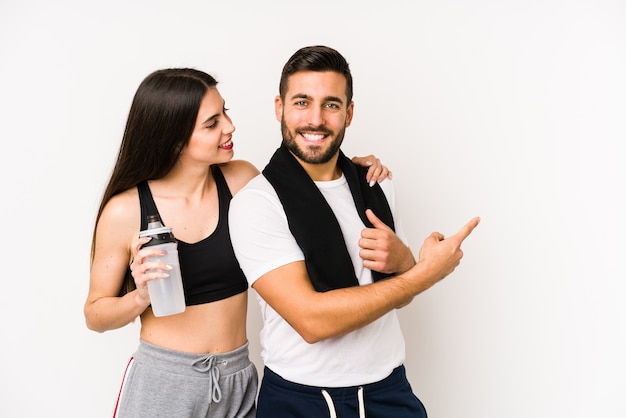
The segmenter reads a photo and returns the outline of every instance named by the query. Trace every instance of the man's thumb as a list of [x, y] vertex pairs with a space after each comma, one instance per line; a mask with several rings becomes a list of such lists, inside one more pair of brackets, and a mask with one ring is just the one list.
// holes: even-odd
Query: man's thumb
[[367, 209], [365, 213], [368, 219], [372, 224], [374, 228], [379, 229], [388, 230], [392, 230], [388, 226], [377, 217], [371, 209]]

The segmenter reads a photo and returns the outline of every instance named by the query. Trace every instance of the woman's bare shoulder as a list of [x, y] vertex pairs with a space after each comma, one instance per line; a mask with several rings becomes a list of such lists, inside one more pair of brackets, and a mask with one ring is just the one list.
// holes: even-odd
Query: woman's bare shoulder
[[224, 176], [233, 195], [239, 191], [243, 187], [253, 178], [259, 174], [259, 170], [250, 162], [243, 160], [233, 160], [219, 166]]
[[99, 224], [106, 224], [107, 227], [112, 227], [121, 232], [121, 230], [133, 230], [139, 228], [140, 224], [140, 207], [138, 193], [136, 188], [131, 188], [112, 197], [103, 209], [100, 219]]

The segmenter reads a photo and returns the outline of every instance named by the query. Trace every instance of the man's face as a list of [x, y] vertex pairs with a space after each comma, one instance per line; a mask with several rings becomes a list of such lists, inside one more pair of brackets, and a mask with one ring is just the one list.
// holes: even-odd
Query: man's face
[[338, 152], [343, 140], [346, 128], [350, 125], [353, 113], [353, 102], [347, 103], [346, 90], [346, 81], [344, 76], [335, 72], [325, 72], [304, 71], [296, 73], [289, 77], [284, 102], [278, 96], [275, 100], [275, 110], [277, 119], [281, 122], [283, 141], [287, 148], [303, 162], [311, 164], [321, 164], [329, 162]]

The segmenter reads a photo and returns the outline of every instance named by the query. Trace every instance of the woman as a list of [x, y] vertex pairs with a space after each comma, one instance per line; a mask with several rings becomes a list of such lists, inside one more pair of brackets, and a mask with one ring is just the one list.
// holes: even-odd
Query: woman
[[[228, 232], [227, 213], [231, 197], [259, 172], [253, 165], [244, 161], [233, 161], [233, 134], [235, 130], [213, 77], [195, 69], [165, 69], [156, 71], [143, 80], [134, 96], [117, 160], [97, 214], [92, 243], [90, 285], [84, 312], [88, 328], [100, 332], [122, 327], [140, 317], [141, 326], [139, 347], [128, 364], [115, 409], [115, 417], [254, 417], [257, 386], [257, 371], [249, 359], [246, 332], [247, 283], [234, 256]], [[160, 255], [158, 248], [141, 248], [150, 238], [138, 238], [139, 232], [147, 227], [146, 216], [158, 213], [165, 225], [171, 227], [177, 240], [187, 306], [183, 313], [171, 316], [155, 317], [150, 306], [147, 281], [167, 276], [165, 263], [145, 262], [147, 257]], [[375, 157], [354, 159], [358, 164], [371, 165], [367, 175], [374, 181], [388, 176], [389, 172]]]

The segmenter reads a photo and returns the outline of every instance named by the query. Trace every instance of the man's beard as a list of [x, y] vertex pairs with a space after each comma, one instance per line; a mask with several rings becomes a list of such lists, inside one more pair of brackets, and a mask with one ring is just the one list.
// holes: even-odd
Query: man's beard
[[[287, 126], [283, 118], [281, 121], [281, 127], [283, 139], [283, 143], [289, 151], [293, 153], [298, 158], [308, 164], [322, 164], [331, 160], [339, 150], [345, 135], [345, 126], [339, 131], [326, 150], [324, 152], [321, 146], [308, 146], [306, 150], [299, 147], [294, 136]], [[295, 135], [302, 131], [314, 131], [320, 133], [325, 133], [332, 137], [332, 131], [322, 127], [309, 127], [305, 129], [297, 129], [294, 131]]]

